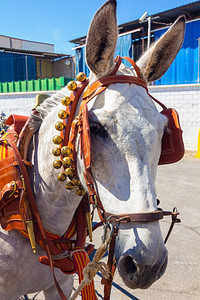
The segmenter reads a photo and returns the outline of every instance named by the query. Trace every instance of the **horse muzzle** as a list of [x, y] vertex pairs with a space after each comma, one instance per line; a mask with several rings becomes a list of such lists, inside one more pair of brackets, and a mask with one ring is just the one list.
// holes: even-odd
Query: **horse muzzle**
[[147, 262], [142, 260], [143, 259], [136, 259], [133, 250], [128, 250], [125, 254], [120, 257], [118, 263], [118, 271], [120, 276], [126, 285], [128, 287], [132, 289], [140, 288], [141, 289], [146, 289], [148, 288], [157, 280], [163, 275], [165, 271], [167, 266], [168, 259], [167, 250], [164, 254], [160, 261], [156, 262], [153, 264], [147, 264]]

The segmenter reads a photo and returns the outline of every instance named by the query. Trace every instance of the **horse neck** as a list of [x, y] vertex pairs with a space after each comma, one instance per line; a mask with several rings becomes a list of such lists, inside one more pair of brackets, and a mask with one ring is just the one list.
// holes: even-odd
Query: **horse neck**
[[65, 182], [59, 182], [57, 177], [60, 170], [55, 170], [53, 167], [53, 162], [56, 158], [52, 154], [52, 150], [55, 146], [52, 141], [54, 135], [59, 134], [55, 129], [54, 125], [57, 121], [57, 114], [60, 108], [59, 105], [48, 114], [42, 123], [38, 131], [34, 136], [33, 141], [33, 147], [31, 155], [33, 164], [33, 170], [30, 174], [38, 208], [44, 228], [55, 233], [62, 235], [66, 230], [70, 224], [76, 209], [81, 199], [76, 194], [74, 190], [68, 192], [65, 187]]

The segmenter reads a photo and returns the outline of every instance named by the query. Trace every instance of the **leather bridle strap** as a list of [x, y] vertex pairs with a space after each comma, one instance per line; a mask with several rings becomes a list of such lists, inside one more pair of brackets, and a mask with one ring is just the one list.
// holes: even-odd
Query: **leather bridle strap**
[[12, 148], [17, 161], [22, 175], [25, 183], [27, 194], [29, 198], [31, 207], [34, 213], [40, 235], [40, 240], [37, 241], [42, 245], [46, 252], [50, 263], [50, 265], [53, 275], [55, 285], [62, 300], [67, 300], [57, 281], [55, 276], [52, 258], [48, 242], [47, 237], [42, 224], [34, 197], [29, 177], [27, 170], [24, 164], [19, 151], [16, 145], [12, 140], [7, 138], [7, 142], [9, 143]]
[[106, 212], [103, 212], [103, 216], [107, 221], [108, 217], [111, 223], [121, 219], [120, 223], [127, 222], [148, 222], [157, 221], [163, 218], [163, 211], [161, 210], [157, 210], [157, 211], [141, 213], [123, 214], [117, 215]]

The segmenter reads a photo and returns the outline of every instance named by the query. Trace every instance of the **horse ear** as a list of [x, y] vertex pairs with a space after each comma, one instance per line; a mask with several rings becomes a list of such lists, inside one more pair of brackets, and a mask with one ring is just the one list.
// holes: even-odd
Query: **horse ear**
[[88, 66], [92, 72], [99, 77], [108, 74], [114, 65], [114, 56], [117, 40], [118, 32], [117, 27], [116, 12], [116, 8], [117, 4], [115, 0], [110, 0], [105, 2], [103, 6], [97, 11], [90, 25], [87, 38], [86, 45], [86, 61]]
[[143, 77], [146, 81], [151, 82], [156, 80], [160, 78], [168, 69], [174, 60], [183, 43], [185, 31], [185, 16], [183, 15], [178, 18], [175, 22], [159, 40], [141, 57], [137, 63]]

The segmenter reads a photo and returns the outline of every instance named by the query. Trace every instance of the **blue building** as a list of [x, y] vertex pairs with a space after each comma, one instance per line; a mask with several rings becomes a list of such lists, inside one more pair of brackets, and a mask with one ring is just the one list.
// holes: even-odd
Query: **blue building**
[[[119, 31], [119, 37], [116, 51], [116, 55], [128, 56], [137, 61], [142, 54], [147, 48], [148, 43], [151, 43], [157, 40], [178, 17], [184, 14], [186, 17], [186, 29], [184, 42], [175, 60], [169, 69], [161, 79], [154, 83], [156, 85], [190, 84], [200, 83], [200, 0], [189, 4], [149, 16], [146, 13], [142, 19], [119, 25], [118, 29]], [[82, 37], [69, 41], [75, 44], [76, 62], [76, 72], [83, 71], [88, 75], [89, 71], [85, 63], [85, 45], [86, 37]]]

